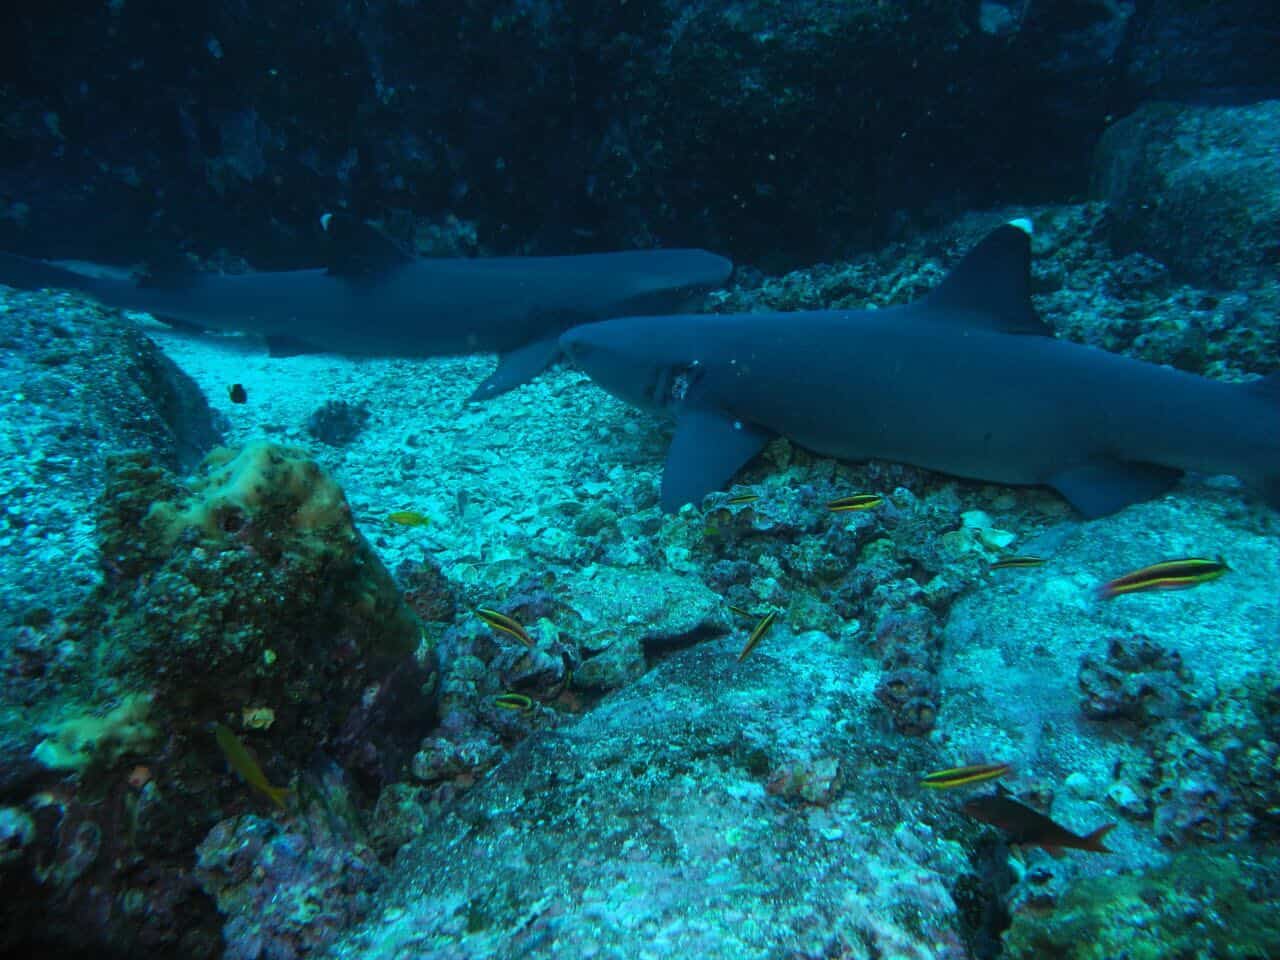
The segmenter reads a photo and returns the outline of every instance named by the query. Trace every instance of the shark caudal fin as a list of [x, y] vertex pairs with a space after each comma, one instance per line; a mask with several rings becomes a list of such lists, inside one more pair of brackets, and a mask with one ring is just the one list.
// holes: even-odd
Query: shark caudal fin
[[0, 253], [0, 284], [23, 290], [35, 290], [49, 288], [76, 290], [92, 290], [95, 285], [93, 278], [42, 260], [6, 253]]
[[1025, 220], [1016, 220], [995, 229], [973, 248], [934, 290], [919, 304], [932, 320], [981, 327], [998, 332], [1051, 336], [1052, 332], [1037, 315], [1030, 300], [1031, 223]]

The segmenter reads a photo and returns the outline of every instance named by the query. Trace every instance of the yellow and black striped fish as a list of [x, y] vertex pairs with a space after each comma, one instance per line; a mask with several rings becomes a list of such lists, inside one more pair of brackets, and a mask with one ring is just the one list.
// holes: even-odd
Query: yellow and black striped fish
[[774, 610], [763, 616], [753, 629], [737, 658], [737, 662], [742, 662], [758, 644], [774, 623], [778, 612]]
[[1046, 562], [1043, 557], [1032, 555], [1020, 555], [1001, 558], [993, 562], [990, 566], [990, 570], [1029, 568], [1042, 565]]
[[498, 611], [489, 608], [481, 607], [475, 611], [477, 616], [493, 629], [505, 633], [531, 649], [535, 646], [535, 642], [522, 625], [514, 619]]
[[1138, 569], [1109, 581], [1098, 588], [1101, 598], [1108, 599], [1124, 594], [1153, 590], [1185, 589], [1221, 577], [1230, 568], [1222, 557], [1215, 559], [1192, 557], [1164, 561]]
[[945, 769], [931, 773], [921, 779], [920, 785], [932, 789], [946, 789], [983, 782], [1003, 777], [1012, 771], [1009, 763], [993, 763], [991, 764], [977, 764]]
[[829, 510], [833, 512], [851, 512], [871, 509], [880, 505], [883, 501], [883, 497], [875, 494], [856, 494], [832, 500], [827, 505]]

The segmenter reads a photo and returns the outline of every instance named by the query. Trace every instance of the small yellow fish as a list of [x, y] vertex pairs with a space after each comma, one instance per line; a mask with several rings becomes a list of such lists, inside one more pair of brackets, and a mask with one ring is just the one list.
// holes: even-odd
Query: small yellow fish
[[1231, 569], [1221, 556], [1217, 560], [1193, 557], [1166, 561], [1141, 568], [1107, 582], [1099, 588], [1100, 596], [1106, 599], [1128, 593], [1165, 589], [1185, 589], [1220, 577]]
[[430, 518], [419, 512], [411, 510], [391, 512], [387, 517], [387, 521], [399, 525], [409, 527], [424, 527], [430, 524]]
[[982, 782], [1003, 777], [1012, 771], [1009, 763], [997, 763], [995, 764], [978, 764], [946, 769], [930, 773], [921, 779], [920, 784], [925, 787], [933, 789], [945, 789]]
[[729, 611], [736, 616], [749, 619], [757, 617], [752, 612], [743, 608], [732, 605], [728, 605]]
[[494, 704], [501, 709], [516, 711], [523, 713], [530, 713], [534, 708], [534, 704], [531, 698], [523, 694], [512, 692], [507, 692], [493, 697]]
[[536, 645], [523, 626], [512, 618], [495, 610], [481, 607], [476, 610], [476, 615], [492, 628], [509, 635], [531, 649]]
[[1029, 568], [1042, 565], [1046, 562], [1042, 557], [1031, 555], [1005, 557], [995, 561], [989, 567], [993, 570], [1023, 568]]
[[880, 505], [883, 501], [883, 497], [873, 494], [857, 494], [836, 499], [828, 502], [828, 509], [834, 512], [851, 512], [871, 509]]
[[230, 765], [244, 782], [264, 794], [280, 809], [285, 809], [284, 799], [292, 792], [287, 788], [271, 785], [262, 769], [237, 736], [228, 728], [220, 723], [214, 723], [214, 731], [216, 740]]
[[756, 501], [760, 498], [758, 494], [752, 493], [741, 493], [729, 497], [723, 502], [727, 505], [745, 505]]
[[743, 648], [737, 658], [737, 662], [742, 662], [756, 646], [768, 631], [776, 619], [777, 611], [773, 610], [766, 614], [756, 625], [751, 632]]

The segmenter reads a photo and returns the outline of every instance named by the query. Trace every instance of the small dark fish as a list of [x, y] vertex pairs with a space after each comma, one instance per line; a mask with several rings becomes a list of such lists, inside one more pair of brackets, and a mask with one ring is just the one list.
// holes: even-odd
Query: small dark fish
[[247, 392], [243, 385], [239, 383], [234, 383], [229, 387], [228, 392], [230, 401], [235, 404], [243, 404], [247, 402]]
[[420, 512], [412, 510], [404, 510], [390, 513], [386, 519], [390, 522], [398, 525], [410, 527], [422, 527], [430, 524], [430, 518]]
[[536, 645], [533, 640], [522, 625], [511, 617], [489, 608], [481, 608], [476, 609], [476, 615], [492, 628], [507, 634], [531, 649]]
[[969, 765], [937, 771], [927, 775], [919, 781], [922, 786], [933, 789], [944, 789], [978, 783], [1003, 777], [1012, 771], [1011, 765], [1007, 763]]
[[1036, 567], [1046, 563], [1043, 557], [1031, 555], [1005, 557], [995, 561], [989, 566], [991, 570], [1026, 568]]
[[850, 512], [871, 509], [880, 505], [884, 501], [882, 496], [871, 494], [857, 494], [836, 499], [828, 502], [828, 509], [834, 512]]
[[501, 709], [529, 713], [534, 709], [534, 704], [531, 698], [523, 694], [512, 692], [507, 692], [493, 697], [494, 705]]
[[754, 502], [760, 498], [758, 494], [752, 493], [744, 493], [728, 497], [724, 502], [727, 505], [744, 505]]
[[215, 738], [230, 765], [244, 782], [264, 794], [280, 809], [285, 809], [284, 799], [292, 792], [287, 788], [271, 785], [262, 769], [237, 736], [223, 724], [214, 723]]
[[757, 615], [746, 609], [729, 604], [728, 609], [736, 616], [749, 619], [754, 619]]
[[999, 828], [1008, 834], [1008, 843], [1016, 845], [1039, 846], [1055, 857], [1061, 857], [1064, 847], [1099, 853], [1111, 853], [1103, 844], [1103, 839], [1117, 824], [1108, 823], [1083, 836], [1077, 835], [1039, 812], [1015, 799], [1010, 791], [999, 786], [997, 792], [967, 801], [961, 809], [975, 819]]
[[1230, 569], [1223, 558], [1213, 559], [1193, 557], [1165, 561], [1136, 570], [1107, 582], [1099, 588], [1100, 597], [1107, 599], [1129, 593], [1165, 589], [1184, 589], [1218, 578]]
[[737, 662], [742, 662], [756, 646], [772, 626], [777, 616], [777, 611], [771, 611], [762, 617], [751, 632], [743, 648], [737, 658]]

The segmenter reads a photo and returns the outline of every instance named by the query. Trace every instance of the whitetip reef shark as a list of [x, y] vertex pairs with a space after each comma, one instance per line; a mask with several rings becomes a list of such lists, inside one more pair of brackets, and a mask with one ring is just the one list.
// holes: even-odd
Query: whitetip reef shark
[[726, 258], [697, 249], [656, 249], [568, 256], [425, 259], [397, 257], [373, 270], [312, 269], [238, 274], [195, 274], [167, 282], [149, 282], [118, 270], [74, 262], [56, 263], [0, 252], [0, 283], [21, 289], [62, 288], [83, 291], [108, 306], [151, 313], [159, 319], [184, 326], [262, 335], [273, 353], [331, 352], [349, 355], [415, 357], [482, 352], [500, 353], [499, 366], [468, 399], [486, 400], [528, 381], [558, 357], [558, 335], [572, 325], [611, 317], [691, 308], [696, 297], [725, 283], [733, 267]]
[[783, 436], [816, 453], [852, 461], [877, 459], [914, 465], [964, 478], [1013, 485], [1050, 485], [1087, 517], [1098, 517], [1167, 491], [1184, 471], [1238, 476], [1280, 509], [1280, 373], [1248, 384], [1230, 384], [1054, 338], [1030, 305], [1030, 222], [1016, 219], [987, 235], [931, 293], [912, 304], [881, 309], [619, 318], [575, 327], [560, 338], [573, 362], [604, 389], [630, 404], [675, 414], [676, 424], [662, 479], [660, 506], [671, 512], [720, 488], [774, 436]]

